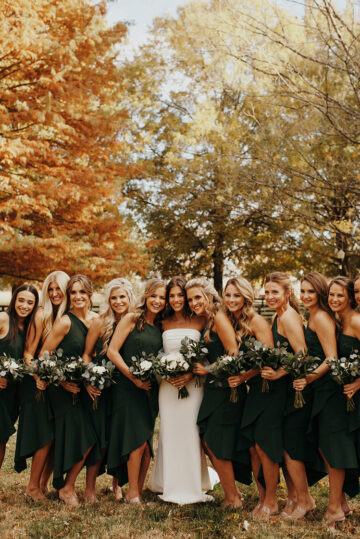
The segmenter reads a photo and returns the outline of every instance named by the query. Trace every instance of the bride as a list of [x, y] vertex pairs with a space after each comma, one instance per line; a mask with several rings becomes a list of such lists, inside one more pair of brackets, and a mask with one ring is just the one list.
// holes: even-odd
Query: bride
[[[161, 380], [159, 394], [160, 428], [158, 449], [149, 483], [150, 491], [162, 493], [160, 497], [163, 501], [184, 504], [213, 501], [213, 497], [204, 493], [211, 489], [216, 481], [217, 474], [210, 468], [213, 481], [211, 483], [204, 452], [201, 445], [197, 423], [197, 417], [203, 394], [203, 387], [195, 387], [194, 375], [190, 373], [167, 380]], [[165, 353], [175, 352], [180, 349], [182, 339], [186, 337], [196, 341], [200, 341], [201, 331], [205, 321], [200, 318], [190, 318], [186, 301], [185, 288], [186, 281], [181, 277], [175, 277], [167, 284], [167, 308], [163, 325], [163, 345]], [[178, 389], [186, 385], [189, 395], [186, 399], [178, 399]]]

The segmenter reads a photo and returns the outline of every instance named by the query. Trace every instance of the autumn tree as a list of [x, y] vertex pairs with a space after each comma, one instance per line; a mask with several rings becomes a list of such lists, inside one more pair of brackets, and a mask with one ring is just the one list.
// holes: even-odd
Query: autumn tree
[[123, 87], [117, 67], [119, 46], [127, 28], [121, 23], [110, 28], [105, 19], [105, 2], [58, 0], [0, 0], [0, 256], [0, 276], [9, 279], [41, 279], [51, 270], [62, 269], [71, 273], [82, 271], [101, 282], [113, 276], [134, 271], [143, 275], [147, 260], [119, 207], [123, 199], [121, 186], [124, 176], [131, 176], [131, 170], [123, 165], [124, 142], [129, 120], [118, 104]]

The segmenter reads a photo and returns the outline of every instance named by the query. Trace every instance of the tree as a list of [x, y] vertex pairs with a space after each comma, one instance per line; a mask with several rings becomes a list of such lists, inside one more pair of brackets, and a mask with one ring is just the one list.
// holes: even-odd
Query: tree
[[122, 23], [109, 28], [105, 20], [105, 4], [87, 1], [57, 0], [0, 0], [0, 119], [0, 274], [6, 278], [41, 280], [50, 270], [61, 269], [71, 272], [83, 271], [100, 281], [130, 271], [144, 273], [147, 260], [119, 207], [122, 201], [121, 184], [125, 175], [131, 175], [131, 170], [125, 167], [122, 160], [125, 133], [128, 128], [128, 118], [118, 104], [123, 89], [116, 63], [118, 46], [127, 30]]

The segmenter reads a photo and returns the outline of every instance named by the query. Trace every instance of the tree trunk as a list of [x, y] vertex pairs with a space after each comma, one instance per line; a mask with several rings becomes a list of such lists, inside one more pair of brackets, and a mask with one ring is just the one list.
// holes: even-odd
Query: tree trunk
[[221, 296], [222, 291], [223, 279], [224, 260], [223, 245], [223, 238], [222, 234], [217, 234], [215, 240], [215, 247], [212, 255], [213, 261], [214, 284], [215, 288]]

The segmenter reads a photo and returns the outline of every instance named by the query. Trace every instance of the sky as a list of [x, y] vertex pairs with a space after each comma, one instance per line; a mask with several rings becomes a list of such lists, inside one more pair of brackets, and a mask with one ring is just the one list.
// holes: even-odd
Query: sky
[[[194, 0], [114, 0], [108, 3], [108, 19], [111, 24], [120, 21], [130, 21], [134, 23], [130, 28], [128, 39], [131, 44], [136, 46], [142, 43], [146, 40], [146, 32], [155, 17], [163, 16], [169, 14], [175, 17], [177, 8], [186, 4]], [[291, 10], [298, 15], [301, 16], [303, 9], [302, 5], [305, 0], [277, 0], [278, 6], [284, 6]], [[344, 7], [346, 0], [336, 0], [336, 4], [340, 7]]]

